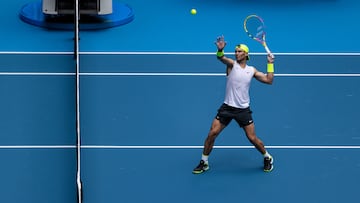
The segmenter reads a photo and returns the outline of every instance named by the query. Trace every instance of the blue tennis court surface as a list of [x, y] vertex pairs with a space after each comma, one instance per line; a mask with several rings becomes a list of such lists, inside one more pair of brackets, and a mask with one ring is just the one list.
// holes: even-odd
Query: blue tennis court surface
[[[118, 28], [80, 33], [80, 97], [82, 148], [81, 159], [84, 203], [210, 202], [270, 202], [319, 203], [358, 202], [360, 131], [360, 94], [359, 83], [360, 43], [352, 37], [360, 28], [356, 21], [359, 17], [358, 9], [360, 3], [354, 0], [248, 1], [225, 0], [220, 3], [212, 0], [206, 1], [157, 0], [150, 2], [135, 0], [127, 3], [135, 9], [135, 19], [132, 23]], [[0, 202], [13, 203], [26, 202], [49, 203], [76, 202], [76, 162], [75, 69], [72, 51], [73, 47], [72, 32], [46, 30], [28, 25], [19, 20], [17, 14], [25, 0], [7, 2], [6, 18], [0, 19], [5, 28], [2, 33], [0, 52], [0, 147], [2, 191]], [[235, 122], [231, 123], [218, 138], [210, 158], [210, 171], [200, 175], [192, 175], [192, 170], [201, 158], [202, 145], [216, 111], [223, 101], [225, 85], [225, 67], [216, 60], [213, 42], [217, 35], [224, 34], [228, 43], [227, 54], [231, 56], [233, 46], [241, 42], [250, 45], [251, 64], [262, 70], [267, 66], [263, 47], [247, 38], [242, 29], [242, 20], [249, 13], [257, 13], [265, 19], [269, 32], [269, 45], [276, 55], [274, 84], [269, 86], [253, 81], [251, 89], [251, 104], [258, 134], [275, 159], [275, 170], [269, 174], [262, 171], [262, 157], [250, 144]], [[289, 31], [295, 31], [293, 44], [287, 42]], [[194, 6], [199, 11], [196, 16], [188, 14]], [[321, 33], [320, 39], [314, 39], [313, 32]]]

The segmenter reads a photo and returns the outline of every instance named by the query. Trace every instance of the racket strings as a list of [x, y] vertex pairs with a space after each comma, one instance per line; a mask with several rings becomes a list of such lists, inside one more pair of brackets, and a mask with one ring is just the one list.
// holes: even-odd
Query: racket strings
[[244, 21], [244, 29], [248, 36], [253, 39], [262, 44], [268, 54], [270, 54], [270, 55], [273, 59], [274, 57], [267, 45], [265, 37], [266, 35], [265, 30], [265, 26], [264, 22], [261, 17], [260, 17], [256, 15], [250, 15], [246, 17]]
[[252, 16], [246, 19], [244, 24], [245, 30], [250, 37], [255, 39], [258, 40], [263, 40], [265, 36], [265, 27], [263, 23], [259, 18], [255, 16]]

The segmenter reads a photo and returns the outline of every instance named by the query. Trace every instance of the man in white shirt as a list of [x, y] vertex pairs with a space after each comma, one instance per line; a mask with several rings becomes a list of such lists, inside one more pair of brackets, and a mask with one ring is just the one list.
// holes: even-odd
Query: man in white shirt
[[227, 79], [225, 97], [224, 102], [218, 110], [218, 112], [212, 123], [211, 128], [205, 141], [201, 160], [198, 166], [193, 171], [194, 174], [199, 174], [209, 170], [209, 165], [208, 158], [213, 148], [215, 140], [222, 130], [234, 119], [244, 131], [248, 139], [263, 156], [264, 158], [264, 171], [269, 172], [273, 170], [273, 158], [267, 151], [262, 141], [256, 136], [254, 122], [251, 116], [249, 91], [251, 80], [254, 78], [263, 83], [268, 84], [272, 84], [274, 76], [274, 59], [272, 55], [267, 56], [267, 74], [258, 71], [255, 67], [247, 65], [247, 61], [249, 60], [249, 48], [244, 44], [240, 44], [235, 47], [235, 60], [229, 58], [224, 55], [224, 48], [226, 45], [223, 35], [216, 40], [217, 50], [217, 58], [226, 65]]

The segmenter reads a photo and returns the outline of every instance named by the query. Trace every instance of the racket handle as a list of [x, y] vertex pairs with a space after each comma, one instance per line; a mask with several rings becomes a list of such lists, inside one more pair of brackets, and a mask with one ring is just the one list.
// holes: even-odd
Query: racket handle
[[267, 53], [273, 58], [274, 58], [274, 56], [271, 52], [269, 48], [265, 45], [264, 46], [264, 47]]

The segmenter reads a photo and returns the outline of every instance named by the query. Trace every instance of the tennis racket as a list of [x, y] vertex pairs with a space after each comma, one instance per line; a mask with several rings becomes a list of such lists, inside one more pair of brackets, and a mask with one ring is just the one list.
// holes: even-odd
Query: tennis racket
[[244, 29], [247, 34], [250, 38], [255, 40], [264, 46], [265, 49], [268, 54], [270, 54], [271, 57], [274, 58], [274, 56], [271, 52], [266, 43], [266, 35], [264, 22], [262, 18], [258, 16], [253, 14], [246, 17], [244, 21]]

